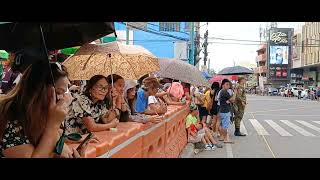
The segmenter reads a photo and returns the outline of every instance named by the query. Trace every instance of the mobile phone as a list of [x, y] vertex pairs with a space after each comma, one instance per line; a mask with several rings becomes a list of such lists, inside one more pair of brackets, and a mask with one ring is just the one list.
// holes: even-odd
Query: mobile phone
[[90, 132], [77, 148], [76, 150], [79, 152], [80, 155], [81, 148], [89, 143], [89, 142], [93, 137], [94, 136], [93, 133]]

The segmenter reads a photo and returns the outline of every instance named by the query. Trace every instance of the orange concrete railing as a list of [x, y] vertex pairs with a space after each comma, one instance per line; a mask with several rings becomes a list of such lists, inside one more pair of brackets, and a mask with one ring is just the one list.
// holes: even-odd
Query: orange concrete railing
[[[91, 158], [97, 157], [102, 158], [173, 158], [177, 158], [187, 143], [187, 136], [185, 126], [185, 119], [189, 111], [188, 105], [183, 106], [168, 106], [168, 111], [164, 116], [164, 120], [157, 124], [149, 123], [145, 124], [133, 122], [118, 123], [117, 131], [109, 131], [95, 132], [94, 134], [100, 139], [100, 143], [90, 143], [86, 153], [86, 157]], [[68, 144], [72, 147], [76, 147], [80, 144]]]

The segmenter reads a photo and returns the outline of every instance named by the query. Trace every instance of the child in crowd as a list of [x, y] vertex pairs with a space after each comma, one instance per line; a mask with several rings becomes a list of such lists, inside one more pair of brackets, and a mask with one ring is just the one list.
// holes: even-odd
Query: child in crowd
[[186, 127], [188, 131], [188, 142], [192, 143], [196, 143], [201, 142], [205, 144], [205, 150], [215, 150], [218, 146], [218, 148], [222, 148], [222, 145], [217, 143], [214, 139], [209, 131], [202, 125], [204, 124], [200, 122], [198, 115], [198, 110], [196, 105], [192, 103], [190, 106], [190, 114], [187, 116], [186, 121]]

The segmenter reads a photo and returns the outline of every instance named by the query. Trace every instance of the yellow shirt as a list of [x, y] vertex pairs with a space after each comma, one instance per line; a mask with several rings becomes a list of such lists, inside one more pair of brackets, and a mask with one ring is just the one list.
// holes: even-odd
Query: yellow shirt
[[203, 106], [203, 107], [207, 108], [209, 107], [207, 107], [211, 97], [210, 98], [211, 91], [210, 90], [206, 92], [205, 95], [205, 100]]

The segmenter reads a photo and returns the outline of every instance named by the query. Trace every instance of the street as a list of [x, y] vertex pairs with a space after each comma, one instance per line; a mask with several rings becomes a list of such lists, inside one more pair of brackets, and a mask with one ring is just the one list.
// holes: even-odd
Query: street
[[288, 98], [272, 96], [259, 96], [247, 95], [248, 102], [243, 121], [241, 131], [248, 135], [245, 137], [236, 137], [233, 135], [234, 129], [233, 125], [229, 130], [231, 137], [236, 143], [231, 145], [229, 144], [224, 146], [224, 148], [213, 151], [203, 151], [196, 155], [191, 156], [195, 158], [313, 158], [320, 157], [320, 113], [318, 108], [320, 104], [315, 101], [299, 100], [295, 98]]

